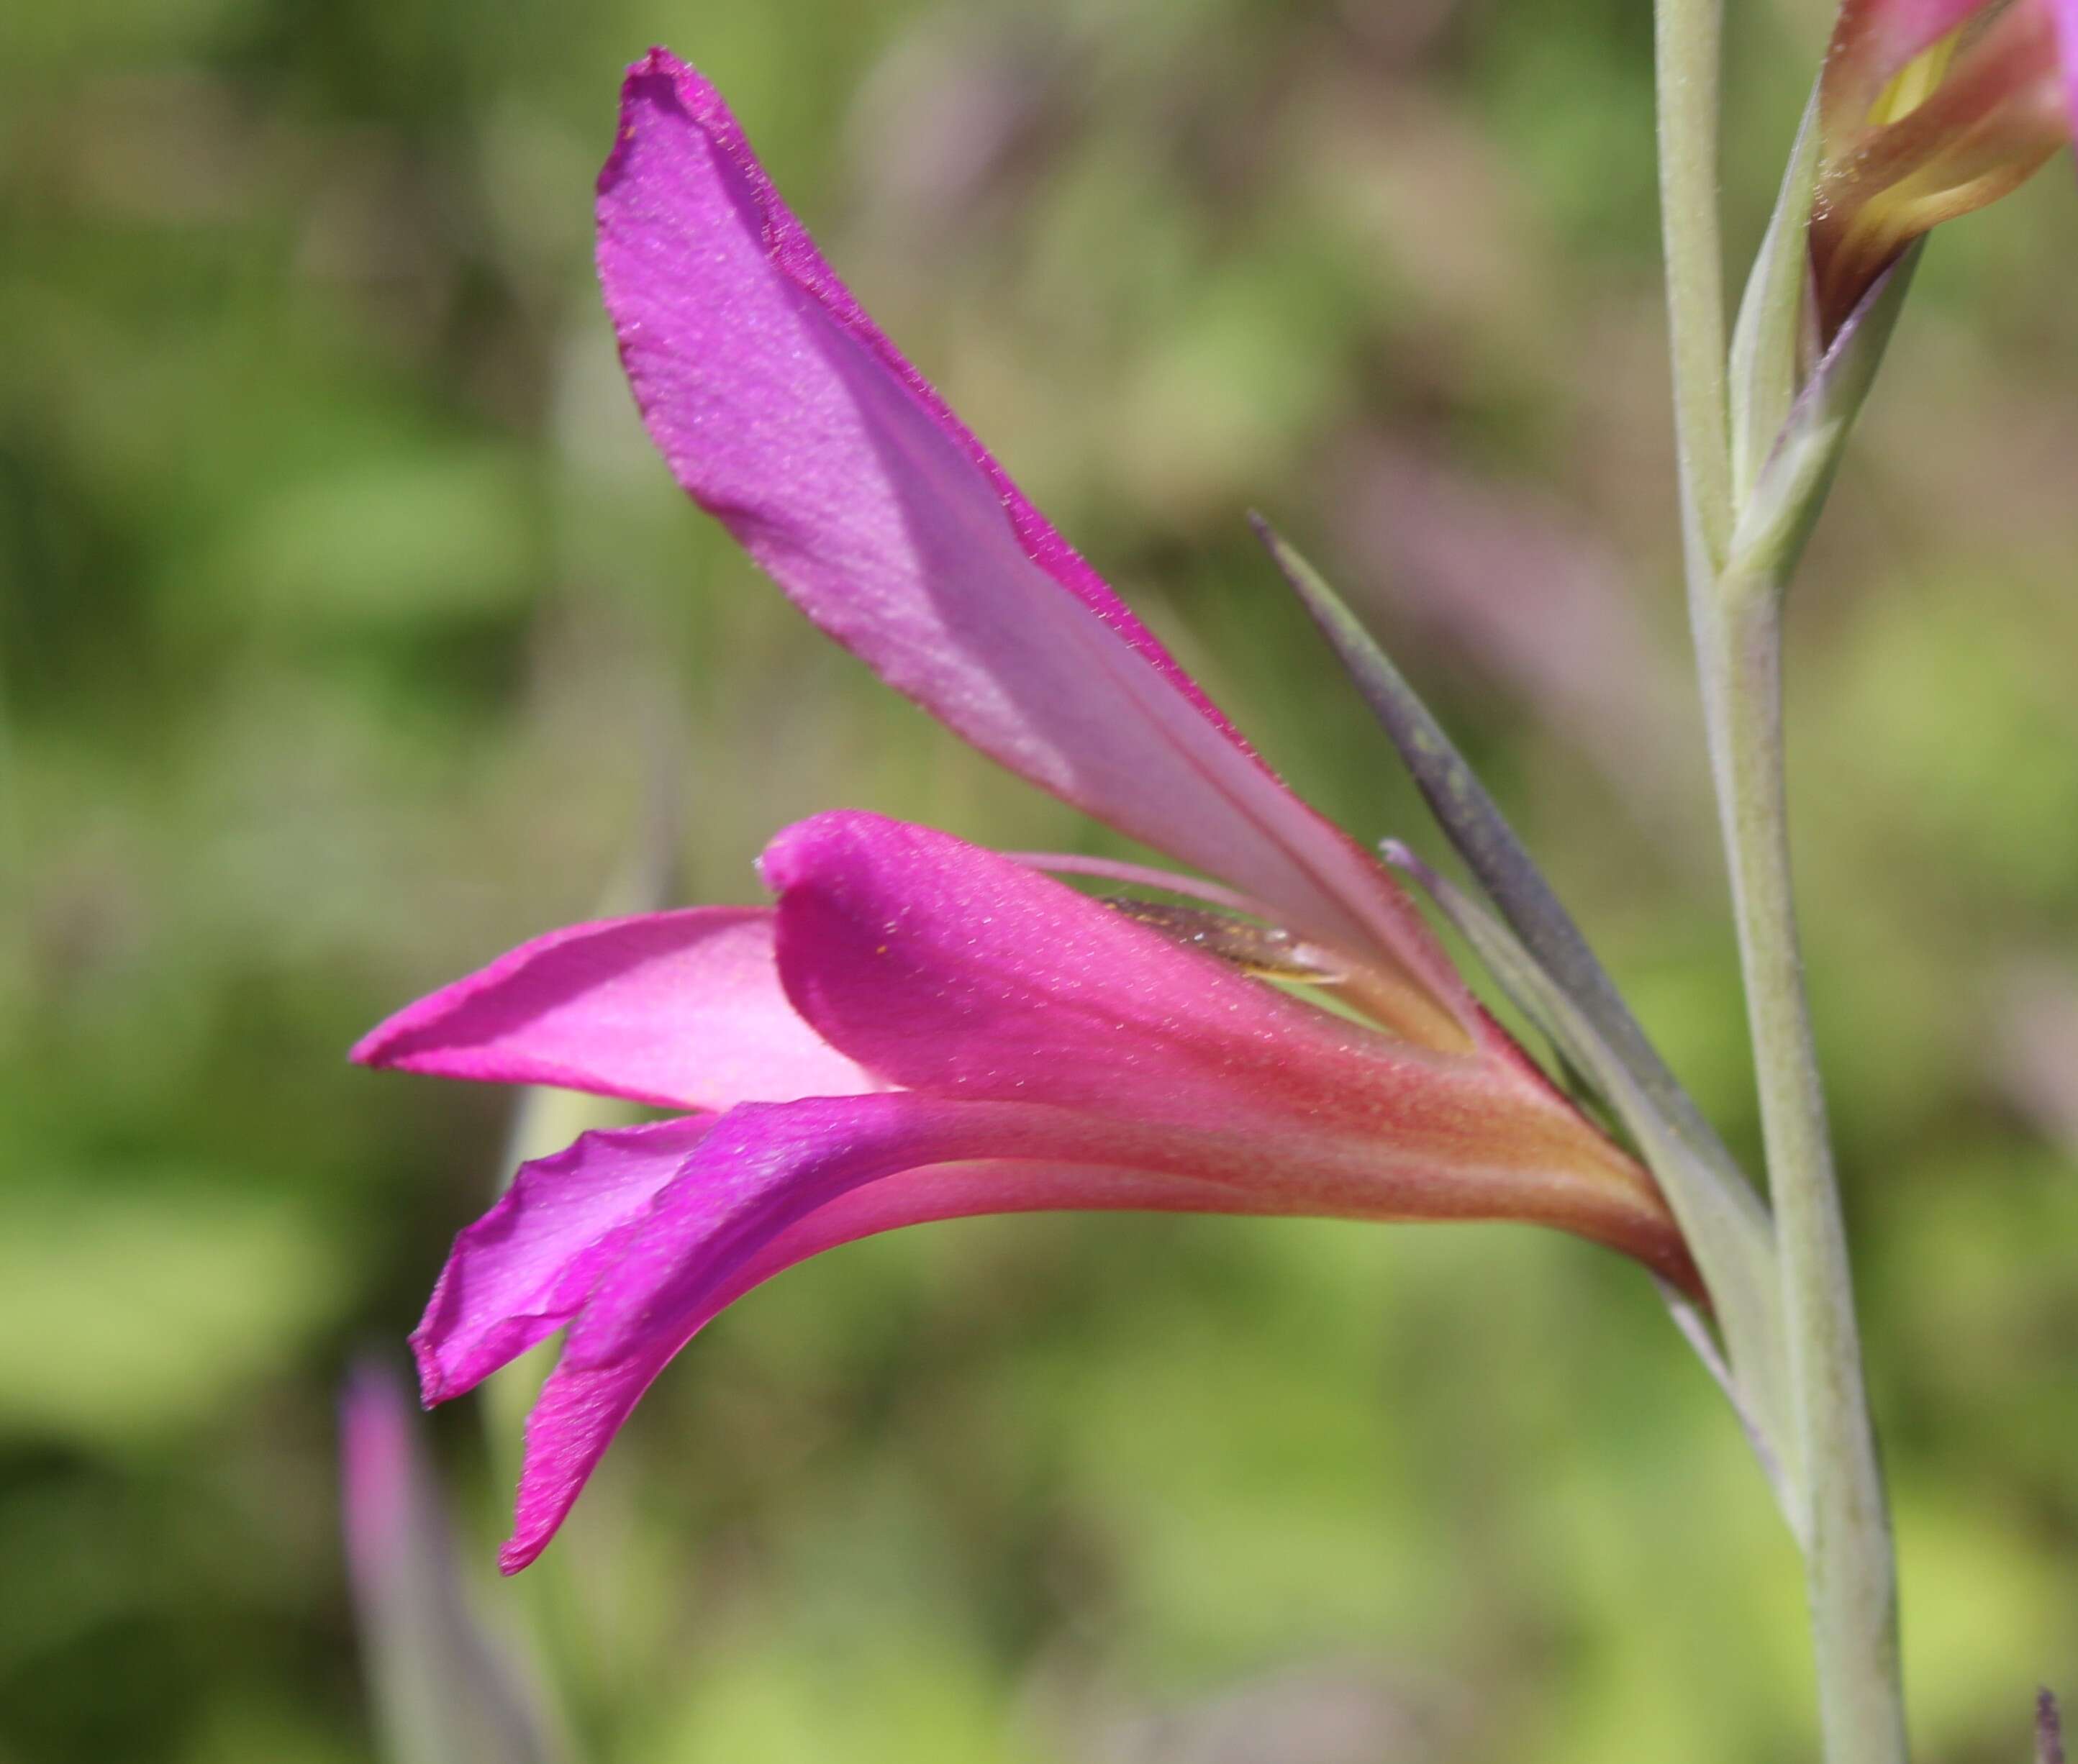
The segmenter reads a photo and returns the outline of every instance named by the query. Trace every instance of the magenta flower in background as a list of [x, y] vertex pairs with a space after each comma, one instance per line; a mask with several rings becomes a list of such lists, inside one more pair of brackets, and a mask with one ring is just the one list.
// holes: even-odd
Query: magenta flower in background
[[404, 1382], [385, 1366], [357, 1366], [342, 1393], [340, 1407], [340, 1494], [345, 1552], [365, 1672], [373, 1691], [386, 1757], [466, 1764], [549, 1764], [564, 1757], [540, 1686], [475, 1619], [457, 1564], [451, 1531]]
[[1820, 93], [1821, 161], [1811, 244], [1821, 332], [1829, 338], [1880, 273], [1912, 242], [1939, 223], [1973, 211], [2018, 186], [2071, 138], [2078, 106], [2078, 0], [1843, 0], [1829, 52]]
[[[682, 1111], [656, 1124], [595, 1133], [524, 1169], [507, 1196], [459, 1238], [415, 1339], [427, 1401], [453, 1397], [559, 1328], [569, 1334], [530, 1422], [508, 1572], [540, 1553], [641, 1391], [709, 1318], [774, 1273], [820, 1250], [897, 1226], [957, 1216], [1065, 1208], [1534, 1221], [1619, 1249], [1692, 1294], [1700, 1283], [1652, 1178], [1577, 1111], [1479, 1007], [1397, 884], [1369, 853], [1290, 792], [874, 326], [782, 203], [713, 88], [659, 50], [630, 72], [617, 144], [599, 184], [599, 271], [642, 416], [675, 475], [816, 623], [947, 725], [1021, 776], [1225, 884], [1083, 861], [1018, 860], [865, 813], [825, 814], [781, 832], [760, 864], [776, 907], [695, 908], [557, 931], [398, 1014], [356, 1049], [365, 1063], [490, 1082], [566, 1086]], [[1221, 909], [1194, 916], [1101, 902], [1045, 873], [1080, 867], [1195, 895]], [[1347, 1011], [1330, 1012], [1261, 974], [1332, 986]]]

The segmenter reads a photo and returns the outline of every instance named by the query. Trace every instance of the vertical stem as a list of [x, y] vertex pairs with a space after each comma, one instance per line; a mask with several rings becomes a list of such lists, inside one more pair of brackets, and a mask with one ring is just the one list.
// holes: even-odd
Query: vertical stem
[[1893, 1558], [1883, 1487], [1863, 1382], [1847, 1253], [1799, 953], [1789, 862], [1781, 730], [1780, 573], [1725, 573], [1734, 522], [1717, 166], [1722, 0], [1654, 0], [1662, 214], [1688, 597], [1712, 758], [1732, 880], [1778, 1237], [1797, 1478], [1804, 1499], [1806, 1571], [1826, 1752], [1829, 1764], [1905, 1764], [1907, 1757], [1896, 1640]]
[[1883, 1483], [1863, 1378], [1847, 1249], [1802, 970], [1792, 887], [1782, 740], [1780, 585], [1770, 577], [1732, 573], [1706, 599], [1696, 631], [1738, 926], [1779, 1247], [1792, 1407], [1801, 1442], [1806, 1520], [1805, 1563], [1826, 1755], [1830, 1764], [1903, 1764], [1907, 1756], [1897, 1641], [1893, 1553]]
[[1655, 60], [1660, 191], [1678, 454], [1690, 587], [1713, 580], [1725, 560], [1732, 526], [1730, 424], [1726, 381], [1727, 348], [1717, 171], [1721, 23], [1721, 0], [1656, 0]]

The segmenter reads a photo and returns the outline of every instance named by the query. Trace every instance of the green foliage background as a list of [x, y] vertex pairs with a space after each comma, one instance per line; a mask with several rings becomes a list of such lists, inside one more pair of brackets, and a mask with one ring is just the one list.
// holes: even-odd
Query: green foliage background
[[[1342, 579], [1490, 774], [1676, 1061], [1743, 1147], [1755, 1127], [1680, 629], [1650, 160], [1648, 8], [1639, 0], [974, 0], [963, 3], [94, 0], [0, 10], [0, 1761], [324, 1763], [374, 1756], [336, 1547], [332, 1399], [354, 1350], [397, 1355], [448, 1241], [498, 1178], [509, 1098], [348, 1068], [344, 1048], [389, 1008], [600, 901], [664, 790], [682, 814], [685, 898], [754, 899], [750, 861], [770, 829], [820, 807], [862, 804], [1013, 847], [1108, 849], [1107, 836], [992, 771], [820, 641], [675, 491], [636, 426], [590, 279], [589, 202], [623, 62], [661, 40], [711, 71], [861, 297], [1302, 787], [1358, 832], [1435, 843], [1378, 738], [1245, 534], [1260, 505]], [[673, 1368], [542, 1570], [491, 1585], [513, 1400], [431, 1424], [488, 1612], [554, 1670], [583, 1754], [599, 1760], [1760, 1761], [1813, 1755], [1796, 1568], [1729, 1421], [1634, 1274], [1581, 1245], [1505, 1230], [1066, 1218], [938, 1226], [825, 1257], [745, 1302]], [[1797, 807], [1812, 954], [1901, 1535], [1911, 1693], [1928, 1758], [2018, 1760], [2038, 1678], [2078, 1691], [2078, 523], [2072, 500], [2078, 205], [2067, 165], [1937, 241], [1798, 598], [1793, 671]], [[1827, 23], [1819, 0], [1734, 7], [1726, 194], [1735, 243], [1754, 240]]]

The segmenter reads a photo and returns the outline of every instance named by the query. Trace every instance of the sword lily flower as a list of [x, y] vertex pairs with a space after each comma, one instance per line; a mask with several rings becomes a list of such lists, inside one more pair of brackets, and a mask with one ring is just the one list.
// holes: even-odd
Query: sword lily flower
[[[842, 1242], [928, 1220], [1053, 1209], [1519, 1220], [1551, 1225], [1619, 1249], [1692, 1294], [1700, 1282], [1650, 1175], [1589, 1123], [1479, 1007], [1389, 872], [1286, 786], [866, 316], [779, 198], [720, 96], [699, 73], [657, 50], [628, 74], [617, 144], [599, 182], [599, 261], [607, 303], [641, 415], [673, 473], [815, 622], [945, 724], [1022, 777], [1220, 882], [1089, 860], [1012, 858], [924, 828], [853, 811], [820, 815], [780, 832], [760, 861], [775, 906], [694, 907], [555, 931], [401, 1012], [355, 1049], [365, 1063], [474, 1080], [570, 1086], [676, 1111], [649, 1124], [594, 1132], [523, 1169], [507, 1195], [458, 1239], [415, 1339], [427, 1401], [452, 1398], [554, 1332], [568, 1333], [530, 1422], [507, 1572], [539, 1554], [643, 1391], [707, 1320], [778, 1270]], [[1104, 901], [1058, 879], [1077, 868], [1199, 897], [1204, 907]]]
[[2017, 187], [2071, 139], [2078, 105], [2078, 0], [1843, 0], [1821, 78], [1819, 99], [1820, 169], [1813, 216], [1812, 254], [1821, 335], [1830, 339], [1877, 277], [1905, 247], [1942, 221], [1970, 213]]

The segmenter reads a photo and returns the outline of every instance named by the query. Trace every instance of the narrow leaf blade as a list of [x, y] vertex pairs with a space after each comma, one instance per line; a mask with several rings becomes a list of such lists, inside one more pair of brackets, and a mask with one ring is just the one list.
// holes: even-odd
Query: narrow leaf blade
[[1808, 239], [1818, 160], [1818, 94], [1815, 86], [1801, 122], [1781, 189], [1742, 298], [1730, 345], [1729, 370], [1734, 511], [1742, 510], [1792, 410], [1809, 352], [1806, 332], [1811, 323]]
[[1738, 515], [1724, 575], [1727, 581], [1758, 578], [1779, 584], [1786, 582], [1812, 530], [1843, 453], [1848, 435], [1867, 397], [1901, 313], [1925, 243], [1917, 240], [1877, 279], [1842, 327], [1799, 391]]
[[[1399, 752], [1442, 828], [1504, 921], [1519, 959], [1499, 948], [1491, 934], [1466, 932], [1500, 980], [1543, 995], [1533, 1020], [1554, 1026], [1554, 1041], [1593, 1078], [1635, 1136], [1663, 1186], [1713, 1296], [1734, 1367], [1774, 1438], [1788, 1441], [1785, 1372], [1771, 1224], [1764, 1203], [1650, 1043], [1579, 928], [1475, 773], [1384, 652], [1319, 572], [1258, 516], [1254, 528]], [[1631, 1119], [1650, 1123], [1650, 1138]]]
[[[1790, 1440], [1775, 1392], [1755, 1372], [1772, 1363], [1780, 1350], [1771, 1266], [1721, 1255], [1714, 1270], [1675, 1196], [1686, 1193], [1691, 1209], [1717, 1219], [1717, 1173], [1696, 1162], [1696, 1153], [1597, 1030], [1501, 920], [1396, 841], [1383, 847], [1387, 861], [1418, 883], [1483, 961], [1510, 999], [1552, 1043], [1566, 1064], [1588, 1079], [1620, 1122], [1675, 1207], [1704, 1272], [1737, 1370], [1718, 1359], [1702, 1320], [1678, 1292], [1662, 1287], [1676, 1322], [1731, 1402], [1792, 1530], [1801, 1532], [1801, 1514], [1779, 1442]], [[1718, 1228], [1734, 1236], [1744, 1228], [1724, 1216]]]

